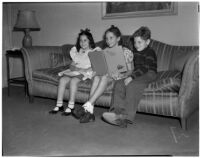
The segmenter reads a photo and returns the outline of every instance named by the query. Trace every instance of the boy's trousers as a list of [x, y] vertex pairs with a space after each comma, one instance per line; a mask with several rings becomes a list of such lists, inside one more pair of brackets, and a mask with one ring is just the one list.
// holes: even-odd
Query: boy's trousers
[[137, 108], [140, 101], [143, 95], [144, 90], [150, 82], [154, 81], [156, 77], [156, 75], [150, 75], [146, 74], [142, 76], [132, 80], [127, 86], [125, 86], [124, 81], [126, 79], [122, 79], [115, 82], [113, 94], [112, 98], [110, 111], [112, 111], [116, 113], [117, 114], [122, 114], [126, 115], [126, 118], [132, 121], [134, 120]]

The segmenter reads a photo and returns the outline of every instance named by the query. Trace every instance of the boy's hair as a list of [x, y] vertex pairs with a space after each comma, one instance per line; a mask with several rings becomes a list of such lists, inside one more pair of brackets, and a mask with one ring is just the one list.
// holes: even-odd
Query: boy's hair
[[[117, 27], [113, 25], [111, 25], [110, 28], [108, 28], [105, 32], [103, 38], [105, 42], [106, 40], [106, 35], [108, 32], [112, 32], [116, 37], [121, 37], [122, 36], [121, 32], [118, 27]], [[118, 44], [118, 45], [122, 45], [122, 40], [121, 38]]]
[[88, 38], [89, 42], [89, 46], [93, 49], [95, 48], [95, 44], [92, 34], [91, 34], [89, 29], [87, 27], [85, 30], [81, 29], [79, 35], [78, 33], [78, 37], [76, 43], [76, 48], [79, 53], [80, 47], [81, 49], [80, 42], [80, 38], [83, 34], [84, 35]]
[[145, 26], [140, 27], [138, 30], [135, 31], [131, 38], [133, 42], [134, 40], [135, 37], [140, 37], [144, 40], [152, 39], [151, 38], [151, 32], [149, 28]]

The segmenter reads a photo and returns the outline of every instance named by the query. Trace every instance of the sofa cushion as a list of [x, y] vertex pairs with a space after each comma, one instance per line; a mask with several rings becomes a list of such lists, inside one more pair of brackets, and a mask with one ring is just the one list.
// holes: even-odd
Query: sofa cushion
[[155, 82], [153, 82], [150, 84], [148, 86], [145, 90], [146, 91], [163, 92], [177, 92], [177, 94], [180, 88], [181, 81], [177, 79], [173, 78], [164, 78], [166, 79], [159, 80]]
[[180, 71], [174, 70], [176, 71], [161, 71], [157, 73], [157, 75], [156, 80], [160, 80], [164, 79], [169, 78], [181, 79], [182, 77], [182, 73]]
[[59, 66], [61, 67], [51, 68], [40, 69], [33, 71], [33, 75], [32, 73], [34, 79], [42, 80], [52, 82], [56, 84], [57, 84], [60, 77], [58, 75], [59, 72], [64, 70], [68, 68], [68, 66]]
[[50, 53], [49, 57], [50, 55], [50, 67], [53, 68], [62, 66], [66, 66], [71, 64], [71, 59], [69, 59], [66, 55], [59, 53]]
[[[57, 85], [60, 77], [58, 75], [59, 72], [64, 70], [68, 68], [68, 66], [59, 66], [61, 67], [51, 68], [40, 69], [33, 71], [33, 79], [40, 80], [41, 82], [41, 80], [45, 82], [49, 82], [54, 84]], [[86, 81], [81, 81], [78, 85], [78, 90], [83, 91], [89, 92], [91, 88], [92, 84], [92, 80], [84, 80]], [[111, 78], [110, 80], [105, 91], [105, 93], [110, 93], [112, 92], [113, 84], [114, 86], [114, 82]], [[69, 88], [69, 85], [67, 85], [66, 88]]]
[[161, 71], [160, 73], [159, 71], [156, 79], [157, 80], [149, 84], [147, 88], [146, 87], [145, 92], [153, 92], [160, 93], [167, 92], [165, 93], [170, 92], [174, 92], [178, 93], [179, 89], [180, 89], [181, 81], [181, 72], [179, 71]]

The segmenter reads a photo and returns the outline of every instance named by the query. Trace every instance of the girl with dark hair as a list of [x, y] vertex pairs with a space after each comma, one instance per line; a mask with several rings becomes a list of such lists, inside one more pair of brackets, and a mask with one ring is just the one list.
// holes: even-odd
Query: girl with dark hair
[[110, 76], [107, 74], [103, 76], [98, 76], [96, 75], [93, 80], [92, 87], [91, 87], [89, 100], [82, 106], [84, 110], [82, 110], [82, 112], [80, 119], [80, 123], [85, 123], [96, 120], [93, 112], [94, 110], [94, 104], [96, 100], [100, 97], [105, 90], [107, 86], [108, 81], [111, 80], [116, 80], [122, 78], [130, 73], [133, 68], [133, 62], [132, 64], [133, 57], [133, 53], [128, 49], [122, 46], [121, 37], [121, 33], [118, 27], [112, 25], [111, 27], [106, 30], [104, 35], [104, 39], [107, 45], [107, 46], [104, 50], [106, 51], [119, 52], [123, 53], [125, 58], [128, 70], [127, 74], [122, 74], [114, 73]]
[[[88, 53], [97, 50], [102, 50], [98, 47], [95, 48], [95, 45], [93, 37], [89, 29], [84, 29], [86, 30], [81, 30], [79, 34], [78, 35], [77, 41], [75, 46], [71, 48], [70, 53], [71, 59], [72, 57], [72, 62], [70, 66], [70, 70], [78, 72], [79, 75], [73, 77], [67, 76], [65, 75], [60, 78], [58, 88], [57, 102], [55, 108], [48, 113], [52, 114], [56, 114], [61, 111], [63, 112], [61, 115], [66, 116], [70, 115], [74, 108], [75, 95], [76, 95], [78, 83], [82, 80], [85, 80], [86, 78], [83, 74], [87, 74], [87, 78], [91, 78], [92, 78], [94, 73], [92, 72], [91, 65], [88, 55]], [[64, 112], [63, 101], [63, 100], [65, 89], [68, 83], [69, 85], [70, 83], [70, 96], [67, 108], [66, 108]]]

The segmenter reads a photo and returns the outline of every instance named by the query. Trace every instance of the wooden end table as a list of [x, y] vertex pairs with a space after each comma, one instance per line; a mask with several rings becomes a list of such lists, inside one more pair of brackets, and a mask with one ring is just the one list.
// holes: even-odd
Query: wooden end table
[[[7, 75], [8, 91], [8, 96], [10, 96], [10, 85], [15, 84], [24, 85], [25, 91], [25, 96], [27, 96], [28, 90], [28, 86], [25, 76], [25, 68], [23, 56], [21, 50], [17, 50], [19, 49], [15, 50], [7, 50], [6, 52], [7, 68]], [[21, 58], [23, 63], [23, 76], [21, 77], [10, 78], [10, 73], [9, 58]]]

